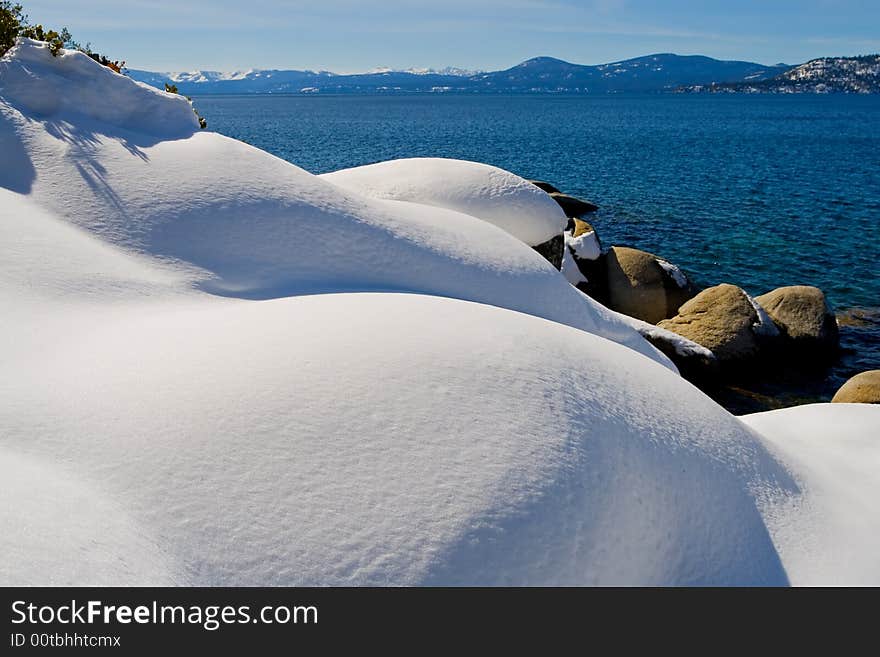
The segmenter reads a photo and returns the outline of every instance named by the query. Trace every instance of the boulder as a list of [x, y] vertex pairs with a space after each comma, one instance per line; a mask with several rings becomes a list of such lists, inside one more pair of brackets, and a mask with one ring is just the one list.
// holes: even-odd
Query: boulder
[[653, 324], [674, 316], [681, 305], [694, 296], [696, 290], [687, 277], [679, 268], [647, 252], [627, 247], [612, 247], [604, 258], [606, 271], [608, 304], [612, 309]]
[[531, 247], [546, 259], [559, 271], [562, 267], [564, 250], [565, 248], [565, 241], [563, 233], [543, 243], [533, 247]]
[[547, 182], [538, 180], [530, 180], [528, 181], [543, 191], [549, 194], [556, 193], [560, 193], [560, 190], [551, 184]]
[[551, 192], [550, 195], [560, 206], [568, 217], [580, 217], [585, 214], [598, 210], [598, 206], [588, 201], [582, 200], [570, 195], [557, 192]]
[[674, 332], [710, 350], [722, 365], [744, 361], [757, 355], [763, 339], [769, 335], [753, 302], [741, 288], [728, 284], [722, 284], [703, 291], [682, 305], [675, 317], [658, 323], [660, 327]]
[[593, 226], [589, 223], [579, 218], [572, 218], [571, 237], [576, 238], [591, 232], [594, 233], [596, 232]]
[[818, 348], [827, 351], [834, 351], [839, 343], [839, 336], [837, 322], [834, 314], [829, 308], [824, 295], [820, 289], [812, 286], [797, 285], [781, 287], [754, 299], [765, 311], [789, 341], [791, 346], [813, 349]]
[[856, 375], [849, 379], [836, 393], [831, 401], [834, 403], [857, 403], [880, 404], [880, 370], [870, 370]]

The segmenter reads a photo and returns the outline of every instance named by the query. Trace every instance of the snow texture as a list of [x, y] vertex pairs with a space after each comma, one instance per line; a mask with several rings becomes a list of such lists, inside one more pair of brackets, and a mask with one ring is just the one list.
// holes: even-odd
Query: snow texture
[[[0, 61], [0, 244], [0, 551], [0, 584], [289, 585], [786, 584], [789, 556], [798, 574], [823, 565], [786, 546], [787, 511], [803, 500], [797, 468], [770, 452], [756, 433], [678, 376], [630, 325], [586, 298], [523, 242], [484, 220], [427, 202], [375, 199], [343, 188], [237, 141], [191, 129], [190, 108], [174, 96], [154, 93], [71, 53], [49, 60], [38, 44], [24, 42]], [[817, 535], [850, 521], [816, 513]], [[856, 557], [871, 542], [847, 526]], [[164, 120], [137, 115], [144, 97]]]
[[741, 420], [762, 435], [772, 451], [794, 474], [803, 493], [793, 498], [785, 497], [775, 500], [765, 511], [766, 520], [793, 585], [822, 586], [880, 585], [880, 424], [880, 406], [868, 404], [835, 404], [808, 405], [744, 416]]
[[476, 217], [499, 227], [530, 246], [539, 245], [562, 233], [567, 221], [563, 210], [549, 195], [522, 178], [504, 170], [486, 164], [439, 158], [412, 158], [396, 160], [324, 174], [322, 178], [348, 190], [375, 198], [416, 202], [457, 211]]

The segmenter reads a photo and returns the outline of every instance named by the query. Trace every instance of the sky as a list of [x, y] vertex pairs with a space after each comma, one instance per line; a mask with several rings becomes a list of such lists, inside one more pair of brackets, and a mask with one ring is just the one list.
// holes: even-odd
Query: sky
[[362, 72], [381, 67], [404, 69], [412, 67], [439, 68], [448, 66], [484, 70], [503, 70], [534, 56], [551, 56], [581, 64], [598, 64], [654, 53], [702, 54], [721, 59], [796, 64], [820, 56], [880, 53], [880, 0], [716, 1], [684, 0], [316, 0], [20, 0], [32, 21], [56, 28], [67, 25], [76, 39], [113, 58], [126, 60], [128, 67], [155, 71], [208, 70], [228, 71], [255, 68], [330, 70], [339, 73]]

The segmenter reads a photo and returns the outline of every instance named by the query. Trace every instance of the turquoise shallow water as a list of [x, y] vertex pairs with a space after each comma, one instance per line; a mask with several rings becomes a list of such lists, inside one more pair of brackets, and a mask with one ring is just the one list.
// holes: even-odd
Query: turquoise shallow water
[[591, 199], [602, 207], [592, 220], [605, 244], [626, 244], [652, 251], [682, 266], [702, 286], [731, 281], [758, 295], [780, 285], [809, 284], [820, 286], [841, 315], [858, 317], [844, 323], [844, 355], [831, 371], [808, 377], [799, 373], [782, 388], [770, 385], [739, 411], [825, 399], [852, 373], [880, 367], [880, 104], [880, 96], [758, 96], [684, 95], [573, 97], [550, 96], [417, 96], [205, 96], [194, 99], [199, 111], [208, 118], [210, 129], [244, 140], [316, 173], [399, 157], [438, 156], [486, 161], [524, 176], [548, 180], [565, 191]]

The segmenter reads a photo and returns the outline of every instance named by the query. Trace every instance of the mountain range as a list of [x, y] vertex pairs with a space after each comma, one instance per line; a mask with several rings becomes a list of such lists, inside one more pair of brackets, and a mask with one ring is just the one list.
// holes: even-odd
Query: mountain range
[[697, 92], [785, 93], [880, 93], [880, 54], [855, 57], [830, 57], [815, 59], [785, 71], [779, 75], [772, 78], [759, 81], [732, 82], [708, 85], [692, 85], [681, 88], [680, 91]]
[[[799, 66], [779, 64], [769, 66], [746, 61], [725, 61], [697, 55], [656, 54], [602, 65], [580, 65], [549, 57], [537, 57], [502, 71], [478, 72], [455, 69], [414, 69], [402, 70], [379, 69], [359, 74], [338, 74], [326, 71], [259, 69], [227, 73], [210, 71], [176, 72], [153, 72], [134, 69], [126, 70], [130, 77], [160, 88], [173, 83], [181, 93], [188, 95], [236, 93], [241, 94], [270, 93], [412, 93], [416, 92], [609, 94], [630, 92], [653, 93], [681, 91], [725, 90], [729, 91], [768, 90], [793, 81], [785, 77], [797, 71], [812, 71], [808, 83], [800, 84], [804, 91], [816, 91], [816, 85], [823, 83], [823, 74], [832, 74], [832, 68], [815, 64], [824, 60], [813, 60]], [[865, 66], [851, 63], [865, 58], [836, 58], [833, 70], [836, 81], [829, 90], [842, 91], [864, 91], [867, 85], [847, 81], [864, 72]]]

